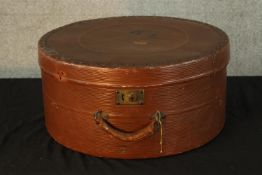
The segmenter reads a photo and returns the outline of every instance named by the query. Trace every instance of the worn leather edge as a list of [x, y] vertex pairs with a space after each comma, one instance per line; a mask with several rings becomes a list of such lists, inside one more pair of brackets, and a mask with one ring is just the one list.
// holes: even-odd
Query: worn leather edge
[[[97, 86], [114, 87], [138, 87], [142, 86], [144, 87], [165, 85], [175, 83], [179, 83], [196, 79], [206, 76], [210, 75], [226, 67], [229, 61], [229, 42], [225, 46], [214, 52], [199, 59], [189, 61], [178, 64], [162, 66], [146, 67], [141, 67], [127, 68], [123, 67], [111, 68], [98, 67], [94, 66], [80, 65], [59, 60], [57, 60], [52, 57], [48, 55], [39, 47], [39, 64], [42, 70], [47, 73], [57, 78], [58, 80], [81, 84]], [[147, 77], [147, 81], [140, 82], [139, 78], [142, 74]], [[128, 81], [132, 78], [132, 82]]]
[[[195, 57], [190, 58], [190, 60], [194, 60], [205, 56], [211, 54], [211, 53], [221, 49], [225, 45], [229, 42], [229, 39], [227, 35], [224, 31], [217, 27], [210, 24], [194, 20], [180, 18], [163, 16], [121, 16], [117, 17], [110, 17], [104, 18], [92, 19], [81, 21], [76, 22], [59, 27], [49, 32], [42, 36], [38, 42], [38, 47], [47, 55], [57, 60], [63, 60], [63, 55], [62, 55], [55, 50], [47, 47], [47, 43], [46, 43], [49, 37], [54, 33], [58, 31], [62, 30], [66, 27], [72, 26], [75, 25], [79, 25], [86, 22], [99, 21], [121, 18], [130, 18], [128, 17], [137, 18], [143, 17], [152, 18], [157, 18], [163, 20], [176, 20], [194, 23], [199, 24], [201, 24], [208, 27], [212, 30], [220, 35], [222, 39], [222, 42], [213, 50], [208, 51], [207, 53], [203, 53], [202, 55]], [[90, 63], [89, 67], [90, 66], [101, 67], [108, 67], [108, 65], [101, 64], [95, 63], [97, 64]], [[73, 61], [66, 61], [69, 63], [76, 64], [80, 64]], [[116, 67], [116, 68], [120, 66], [111, 66], [109, 67], [113, 68]], [[132, 66], [125, 66], [121, 66], [122, 67], [133, 67]], [[141, 66], [144, 67], [150, 67], [150, 63], [148, 66]], [[166, 65], [161, 65], [164, 66]]]

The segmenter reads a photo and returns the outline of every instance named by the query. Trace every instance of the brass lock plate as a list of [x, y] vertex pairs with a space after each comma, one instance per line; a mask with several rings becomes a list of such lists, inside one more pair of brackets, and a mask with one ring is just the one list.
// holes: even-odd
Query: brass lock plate
[[140, 89], [130, 90], [125, 89], [123, 90], [116, 90], [116, 104], [119, 105], [143, 105], [144, 103], [144, 89]]

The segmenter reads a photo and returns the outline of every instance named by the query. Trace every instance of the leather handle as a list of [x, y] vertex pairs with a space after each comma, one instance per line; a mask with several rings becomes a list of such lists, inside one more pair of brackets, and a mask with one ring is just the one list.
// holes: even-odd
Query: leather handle
[[117, 138], [123, 141], [136, 141], [144, 139], [154, 134], [155, 133], [160, 129], [162, 120], [164, 118], [164, 114], [163, 113], [158, 111], [153, 114], [152, 119], [148, 125], [141, 129], [134, 132], [126, 132], [113, 126], [113, 125], [109, 123], [108, 118], [108, 114], [104, 112], [100, 111], [98, 111], [94, 113], [94, 118], [97, 124], [104, 130], [116, 138]]

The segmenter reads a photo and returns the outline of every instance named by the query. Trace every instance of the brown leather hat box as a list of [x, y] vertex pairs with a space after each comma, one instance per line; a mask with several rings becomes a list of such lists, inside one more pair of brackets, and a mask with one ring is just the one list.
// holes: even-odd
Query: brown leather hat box
[[93, 156], [128, 159], [137, 159], [159, 157], [178, 154], [202, 146], [218, 135], [224, 124], [225, 116], [226, 69], [229, 59], [229, 40], [226, 34], [216, 27], [200, 22], [190, 20], [168, 17], [137, 17], [114, 17], [76, 22], [56, 29], [44, 35], [39, 42], [39, 63], [41, 70], [44, 103], [45, 123], [49, 134], [59, 143], [70, 149]]

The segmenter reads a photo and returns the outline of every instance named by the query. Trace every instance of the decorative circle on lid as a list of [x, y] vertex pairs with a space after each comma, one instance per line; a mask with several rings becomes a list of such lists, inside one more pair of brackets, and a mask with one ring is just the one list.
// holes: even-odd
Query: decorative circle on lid
[[183, 31], [174, 27], [163, 26], [155, 24], [151, 25], [138, 26], [135, 22], [134, 24], [128, 24], [124, 26], [118, 25], [112, 25], [105, 28], [92, 28], [86, 31], [79, 36], [78, 41], [79, 46], [92, 52], [101, 53], [127, 54], [143, 54], [157, 52], [164, 52], [170, 50], [175, 49], [182, 46], [187, 43], [189, 39], [187, 34]]

